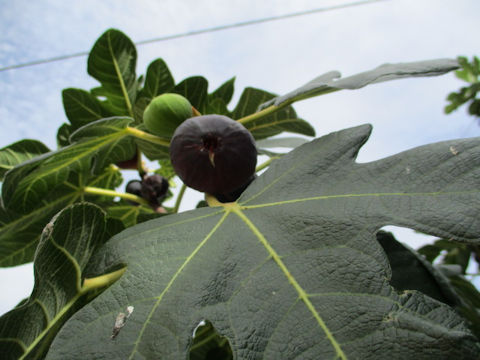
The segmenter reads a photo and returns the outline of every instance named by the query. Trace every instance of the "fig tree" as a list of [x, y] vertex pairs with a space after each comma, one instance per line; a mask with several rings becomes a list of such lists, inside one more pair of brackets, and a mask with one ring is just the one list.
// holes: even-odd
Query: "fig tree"
[[170, 159], [175, 171], [186, 185], [196, 190], [213, 194], [227, 194], [241, 187], [251, 178], [255, 171], [257, 156], [257, 152], [254, 139], [250, 132], [241, 124], [225, 116], [219, 115], [204, 115], [190, 118], [184, 121], [174, 132], [170, 145]]
[[148, 131], [156, 135], [166, 137], [171, 137], [177, 127], [185, 120], [193, 116], [192, 106], [186, 98], [178, 94], [172, 93], [165, 93], [154, 98], [146, 108], [143, 115], [143, 121]]

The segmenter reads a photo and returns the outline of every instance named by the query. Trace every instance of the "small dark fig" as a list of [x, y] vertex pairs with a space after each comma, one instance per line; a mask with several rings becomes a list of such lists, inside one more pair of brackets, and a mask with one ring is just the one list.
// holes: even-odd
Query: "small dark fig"
[[156, 174], [152, 175], [145, 175], [141, 183], [142, 184], [141, 191], [141, 195], [144, 199], [148, 201], [151, 206], [155, 208], [161, 205], [167, 194], [169, 186], [168, 180], [159, 175]]
[[237, 200], [250, 184], [258, 176], [254, 173], [247, 181], [246, 183], [242, 185], [238, 188], [233, 191], [226, 194], [213, 194], [217, 199], [220, 202], [224, 203], [233, 202]]
[[142, 184], [140, 180], [132, 180], [127, 183], [125, 192], [136, 195], [141, 197], [142, 196], [141, 194]]
[[154, 98], [146, 108], [143, 115], [143, 121], [148, 131], [159, 136], [170, 137], [178, 126], [185, 120], [193, 116], [193, 111], [192, 106], [187, 98], [175, 93], [165, 93]]
[[257, 160], [257, 152], [254, 139], [250, 132], [241, 124], [225, 116], [219, 115], [205, 115], [190, 118], [186, 120], [176, 129], [170, 144], [170, 159], [175, 171], [182, 181], [188, 186], [199, 191], [214, 194], [227, 194], [237, 189], [247, 182], [254, 173]]

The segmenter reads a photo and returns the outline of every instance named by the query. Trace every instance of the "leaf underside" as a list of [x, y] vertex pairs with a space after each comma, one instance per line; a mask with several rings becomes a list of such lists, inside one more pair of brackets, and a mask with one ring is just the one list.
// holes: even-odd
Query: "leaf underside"
[[[229, 341], [235, 359], [367, 359], [433, 359], [473, 359], [480, 355], [476, 340], [452, 308], [417, 291], [397, 291], [390, 285], [391, 273], [387, 257], [374, 236], [380, 227], [391, 224], [408, 227], [435, 235], [473, 243], [478, 241], [480, 230], [479, 208], [480, 146], [478, 139], [459, 140], [428, 145], [370, 163], [354, 163], [357, 153], [370, 134], [371, 126], [362, 126], [331, 134], [304, 145], [278, 160], [243, 193], [238, 202], [215, 208], [204, 208], [147, 222], [128, 229], [111, 239], [92, 261], [88, 273], [99, 275], [119, 264], [128, 264], [127, 270], [121, 279], [73, 317], [60, 332], [49, 351], [48, 359], [120, 358], [125, 359], [155, 358], [170, 359], [187, 359], [193, 330], [201, 320], [207, 320]], [[134, 306], [135, 311], [114, 342], [108, 339], [116, 314], [127, 306]]]
[[437, 59], [422, 61], [381, 65], [374, 69], [350, 76], [342, 79], [339, 71], [331, 71], [321, 75], [302, 86], [284, 95], [276, 97], [262, 104], [258, 109], [262, 109], [272, 105], [278, 106], [285, 103], [291, 103], [300, 100], [344, 89], [358, 89], [371, 84], [387, 81], [412, 77], [435, 76], [441, 75], [459, 68], [457, 59]]

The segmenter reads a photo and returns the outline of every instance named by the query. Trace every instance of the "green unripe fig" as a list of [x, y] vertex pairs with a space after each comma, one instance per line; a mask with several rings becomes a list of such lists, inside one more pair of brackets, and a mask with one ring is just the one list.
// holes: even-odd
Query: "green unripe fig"
[[172, 93], [165, 93], [154, 98], [146, 108], [144, 112], [143, 119], [145, 125], [148, 131], [155, 135], [165, 137], [171, 137], [178, 126], [185, 120], [193, 116], [192, 106], [186, 98], [178, 94]]

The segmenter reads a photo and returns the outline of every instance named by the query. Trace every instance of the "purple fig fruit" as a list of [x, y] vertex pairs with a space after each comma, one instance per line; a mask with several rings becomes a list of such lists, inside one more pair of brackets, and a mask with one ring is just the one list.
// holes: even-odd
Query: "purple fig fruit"
[[186, 185], [196, 190], [213, 194], [227, 194], [237, 189], [247, 182], [255, 172], [257, 157], [257, 152], [254, 139], [250, 132], [241, 124], [225, 116], [219, 115], [204, 115], [190, 118], [184, 121], [174, 132], [170, 145], [170, 159], [176, 173]]

